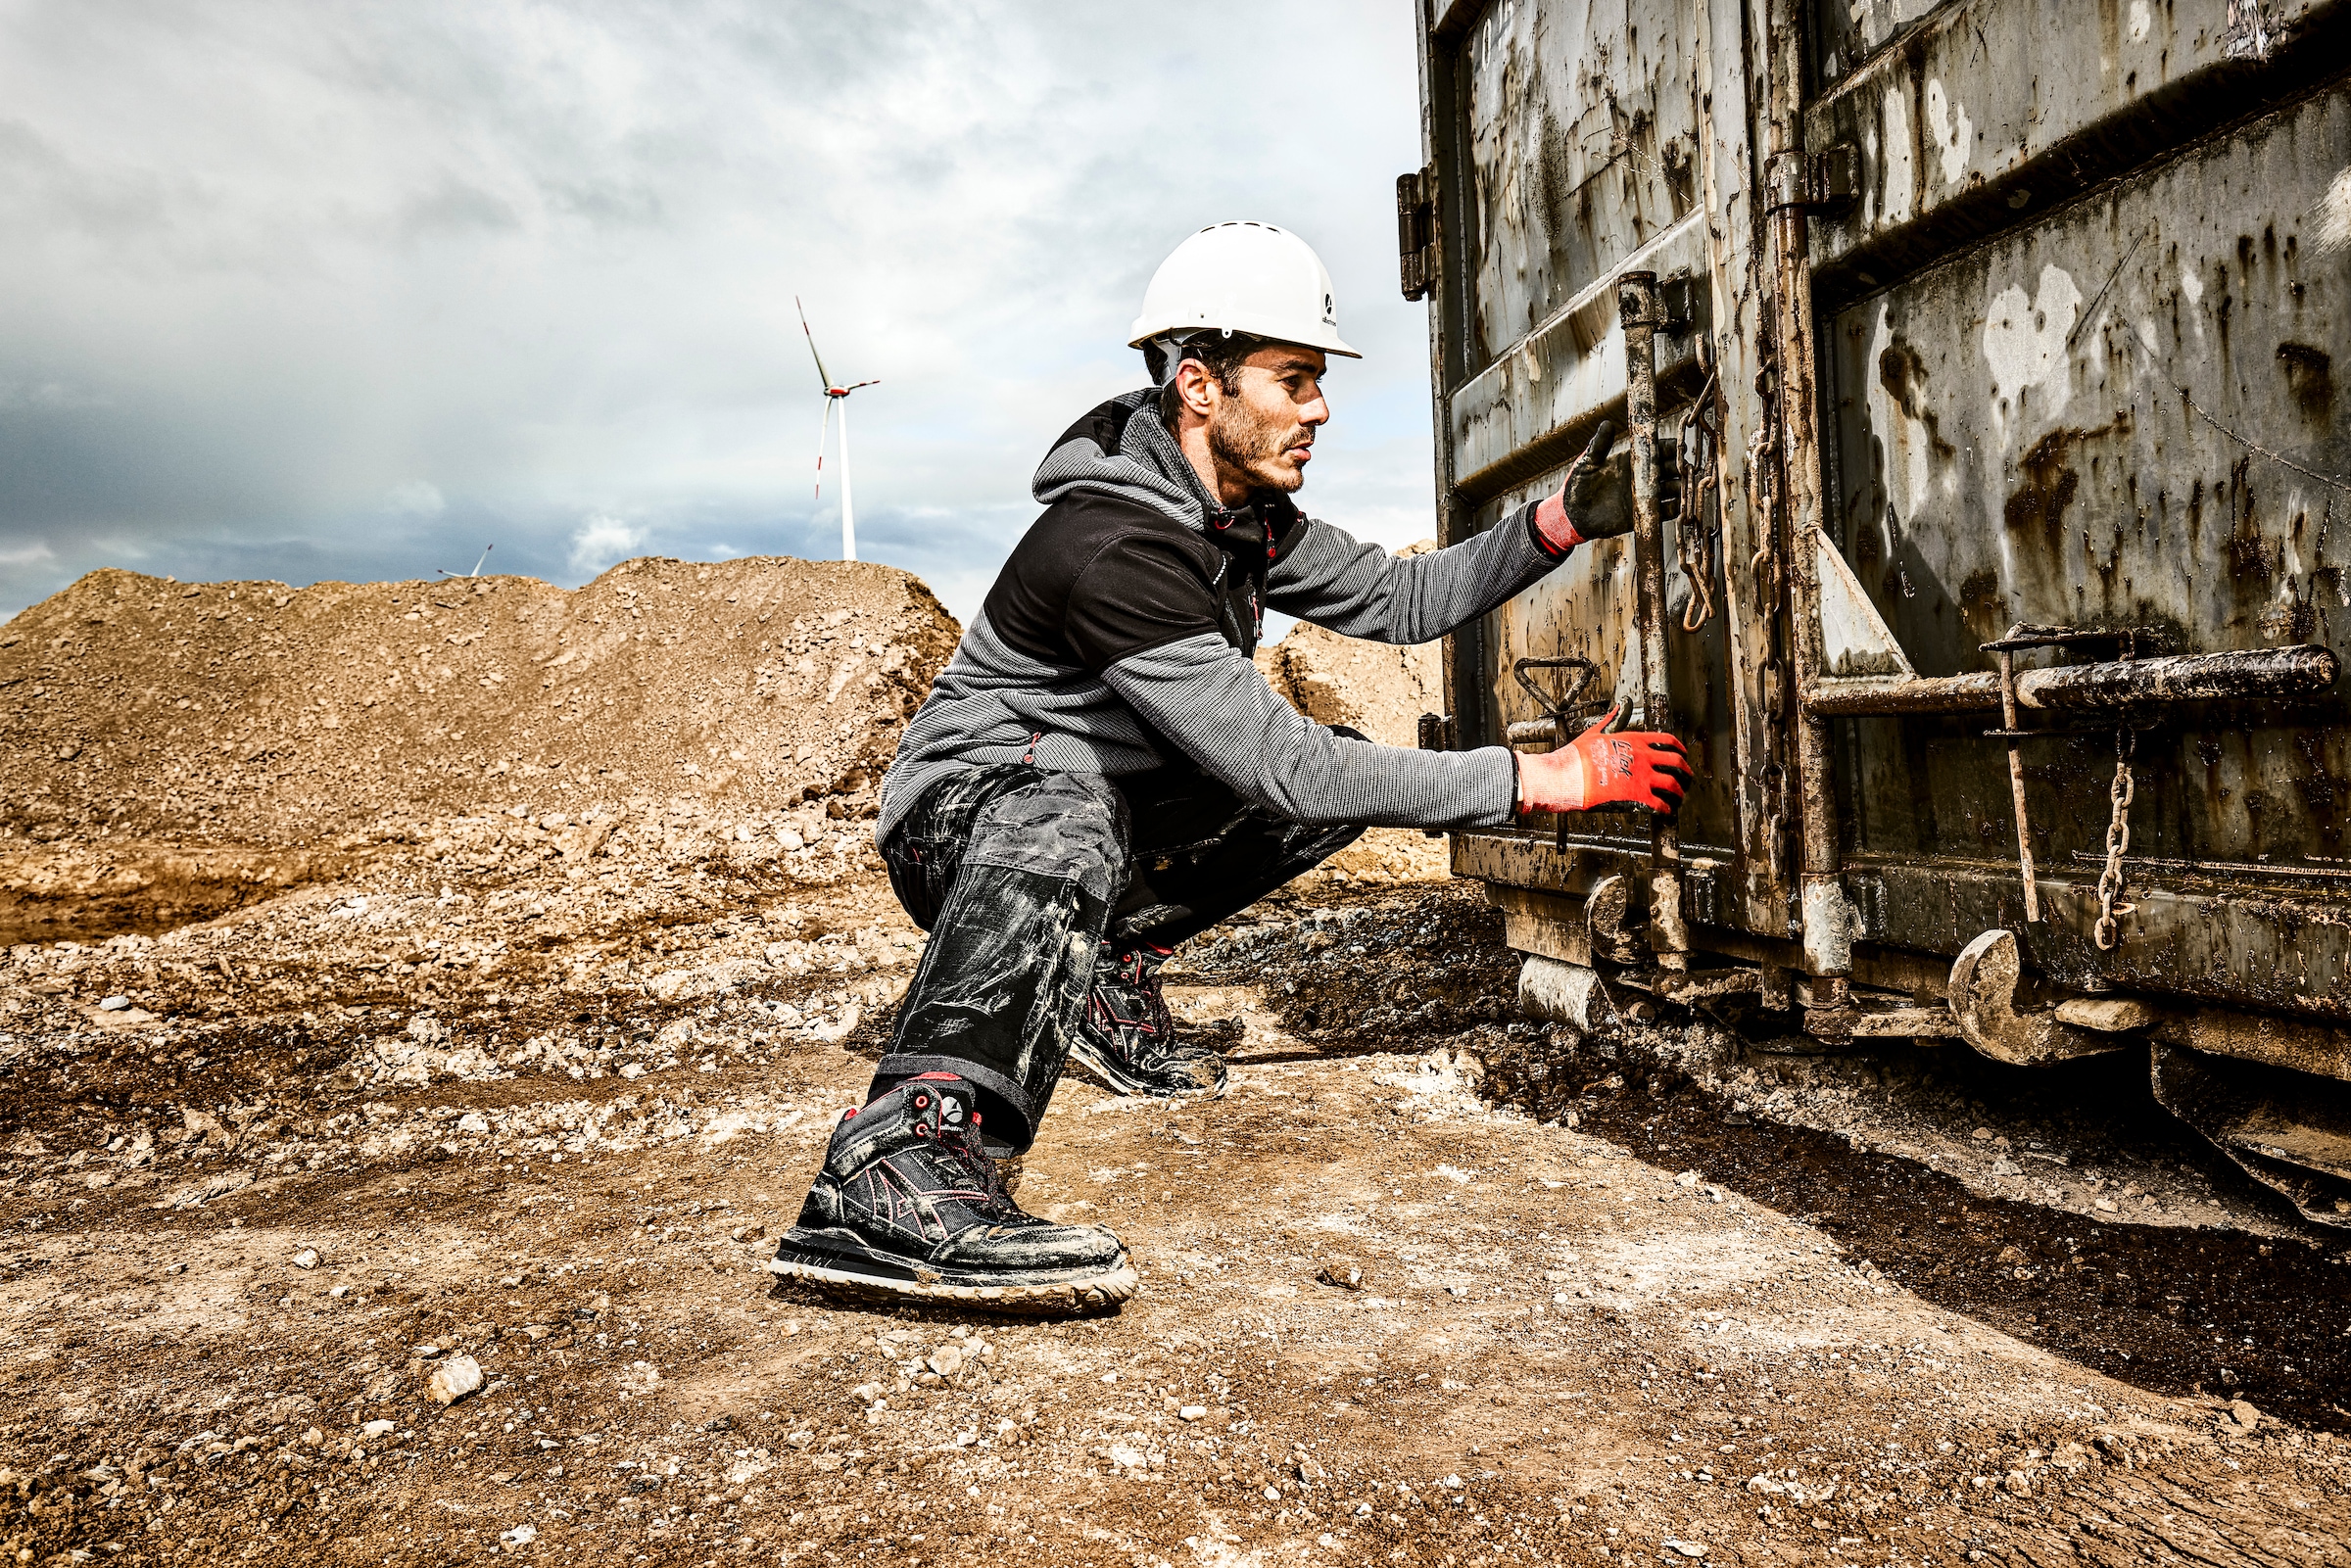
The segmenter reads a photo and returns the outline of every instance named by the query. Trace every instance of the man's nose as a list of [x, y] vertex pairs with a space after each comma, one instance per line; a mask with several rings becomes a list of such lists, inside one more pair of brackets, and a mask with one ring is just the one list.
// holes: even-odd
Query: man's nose
[[1309, 427], [1318, 426], [1327, 421], [1331, 415], [1326, 396], [1318, 393], [1317, 397], [1298, 411], [1299, 422]]

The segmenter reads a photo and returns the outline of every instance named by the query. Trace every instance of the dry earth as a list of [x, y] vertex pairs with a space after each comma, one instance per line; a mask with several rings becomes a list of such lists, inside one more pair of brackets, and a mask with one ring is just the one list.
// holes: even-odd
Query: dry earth
[[[1517, 1022], [1499, 922], [1468, 886], [1392, 882], [1276, 899], [1187, 948], [1174, 1000], [1233, 1048], [1229, 1095], [1172, 1107], [1066, 1084], [1019, 1181], [1028, 1208], [1118, 1227], [1142, 1265], [1144, 1293], [1118, 1315], [1059, 1323], [841, 1308], [781, 1289], [755, 1265], [792, 1215], [833, 1117], [856, 1100], [921, 941], [887, 894], [852, 787], [801, 803], [787, 844], [772, 802], [697, 787], [609, 800], [615, 826], [591, 847], [551, 769], [421, 844], [385, 838], [214, 920], [157, 929], [125, 893], [110, 935], [12, 946], [0, 971], [0, 1548], [22, 1562], [726, 1563], [2339, 1563], [2351, 1559], [2344, 1261], [2162, 1125], [2124, 1077], [2033, 1078], [1953, 1054], [1798, 1057], [1756, 1020], [1692, 1020], [1585, 1038]], [[104, 854], [86, 829], [29, 855]]]

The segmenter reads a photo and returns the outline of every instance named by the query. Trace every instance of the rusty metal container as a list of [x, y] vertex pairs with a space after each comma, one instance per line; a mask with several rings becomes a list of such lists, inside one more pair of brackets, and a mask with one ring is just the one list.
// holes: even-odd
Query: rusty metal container
[[1562, 571], [1448, 642], [1449, 719], [1424, 728], [1444, 744], [1542, 744], [1612, 702], [1686, 738], [1702, 774], [1672, 832], [1607, 816], [1456, 835], [1455, 871], [1485, 881], [1532, 961], [1605, 970], [1668, 1001], [1780, 1006], [1821, 1037], [1943, 1033], [2018, 1063], [2114, 1049], [2148, 1051], [2160, 1096], [2320, 1220], [2351, 1215], [2351, 777], [2340, 646], [2351, 617], [2351, 4], [2344, 0], [1422, 0], [1423, 166], [1398, 181], [1403, 289], [1429, 302], [1442, 537], [1461, 540], [1551, 487], [1604, 419], [1681, 454], [1686, 506], [1658, 530], [1588, 546]]

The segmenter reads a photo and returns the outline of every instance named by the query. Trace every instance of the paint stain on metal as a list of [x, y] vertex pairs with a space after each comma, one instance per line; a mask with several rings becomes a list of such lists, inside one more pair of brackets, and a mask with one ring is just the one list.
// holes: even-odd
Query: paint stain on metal
[[1901, 413], [1923, 426], [1935, 455], [1946, 461], [1956, 456], [1956, 448], [1941, 434], [1939, 413], [1923, 397], [1926, 368], [1922, 357], [1913, 345], [1897, 337], [1879, 355], [1878, 373], [1881, 384]]
[[2061, 427], [2044, 434], [2018, 463], [2023, 484], [2006, 499], [2003, 520], [2011, 531], [2038, 527], [2053, 549], [2062, 544], [2065, 512], [2080, 492], [2081, 475], [2072, 462], [2075, 451], [2089, 441], [2129, 429], [2131, 419], [2126, 411], [2110, 424], [2094, 428]]
[[2279, 343], [2276, 356], [2285, 375], [2288, 392], [2306, 418], [2323, 427], [2331, 425], [2335, 399], [2335, 388], [2331, 375], [2331, 356], [2326, 351], [2305, 343], [2287, 341]]

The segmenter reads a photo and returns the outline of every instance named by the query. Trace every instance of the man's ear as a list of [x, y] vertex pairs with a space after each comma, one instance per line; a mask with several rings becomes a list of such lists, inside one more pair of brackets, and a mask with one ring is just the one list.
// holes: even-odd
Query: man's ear
[[1221, 392], [1214, 378], [1199, 360], [1189, 357], [1180, 360], [1173, 374], [1178, 402], [1185, 411], [1203, 419], [1212, 416], [1216, 399]]

